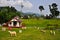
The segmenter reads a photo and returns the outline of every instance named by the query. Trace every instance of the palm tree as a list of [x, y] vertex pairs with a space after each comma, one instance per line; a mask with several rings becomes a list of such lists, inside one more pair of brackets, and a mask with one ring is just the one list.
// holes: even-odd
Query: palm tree
[[44, 7], [43, 6], [39, 6], [40, 11], [44, 10]]
[[57, 7], [58, 5], [56, 3], [52, 3], [52, 7]]
[[42, 13], [41, 16], [44, 16], [42, 12], [44, 9], [44, 7], [43, 6], [39, 6], [39, 9], [41, 12]]
[[59, 6], [55, 3], [52, 3], [52, 6], [54, 10], [57, 10], [57, 6]]
[[21, 3], [21, 13], [22, 11], [22, 10], [24, 6], [22, 2]]

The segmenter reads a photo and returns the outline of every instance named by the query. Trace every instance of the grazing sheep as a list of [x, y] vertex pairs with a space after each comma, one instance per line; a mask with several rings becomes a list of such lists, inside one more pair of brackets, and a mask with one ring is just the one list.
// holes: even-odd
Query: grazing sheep
[[22, 30], [19, 30], [19, 33], [22, 33]]
[[54, 31], [50, 30], [50, 34], [53, 34], [53, 32]]
[[54, 30], [53, 32], [54, 36], [56, 34]]
[[4, 27], [2, 27], [2, 31], [6, 31], [6, 28]]
[[54, 35], [55, 35], [55, 31], [51, 30], [50, 29], [50, 33]]
[[9, 32], [12, 37], [13, 35], [16, 36], [16, 31], [7, 31]]
[[39, 26], [37, 29], [39, 30]]
[[27, 29], [27, 27], [22, 27], [22, 29]]
[[41, 30], [41, 32], [45, 33], [47, 31], [45, 30]]

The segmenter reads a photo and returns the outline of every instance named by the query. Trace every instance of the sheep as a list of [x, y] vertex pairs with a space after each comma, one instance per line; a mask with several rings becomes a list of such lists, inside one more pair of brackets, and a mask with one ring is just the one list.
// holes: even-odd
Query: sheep
[[54, 36], [56, 34], [54, 30], [53, 32]]
[[22, 30], [19, 30], [19, 33], [22, 33]]
[[50, 34], [53, 34], [53, 32], [54, 31], [50, 30]]
[[39, 26], [37, 29], [39, 30]]
[[6, 31], [6, 28], [4, 27], [2, 27], [2, 31]]
[[22, 27], [22, 29], [27, 29], [27, 27]]
[[45, 30], [41, 30], [41, 32], [45, 33], [46, 31]]
[[7, 31], [9, 32], [12, 37], [13, 35], [16, 36], [16, 31]]
[[55, 31], [50, 30], [50, 33], [54, 35], [55, 35]]

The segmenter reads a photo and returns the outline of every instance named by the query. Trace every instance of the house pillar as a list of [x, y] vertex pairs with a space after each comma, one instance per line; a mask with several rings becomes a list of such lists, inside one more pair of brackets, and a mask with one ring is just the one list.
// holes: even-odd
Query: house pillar
[[19, 27], [19, 23], [18, 21], [16, 26]]
[[12, 25], [8, 24], [9, 27]]
[[13, 22], [11, 22], [11, 26], [13, 26]]

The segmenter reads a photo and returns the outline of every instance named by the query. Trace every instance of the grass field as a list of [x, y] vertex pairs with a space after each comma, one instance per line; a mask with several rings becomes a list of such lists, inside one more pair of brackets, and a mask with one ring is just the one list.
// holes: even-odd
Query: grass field
[[[42, 28], [40, 27], [47, 27], [45, 26], [49, 23], [50, 24], [59, 24], [60, 26], [60, 21], [56, 19], [52, 20], [53, 19], [49, 20], [44, 19], [46, 20], [40, 19], [42, 20], [30, 19], [21, 19], [22, 21], [26, 26], [27, 27], [32, 27], [30, 28], [25, 29], [17, 28], [13, 28], [12, 30], [17, 32], [17, 36], [13, 36], [11, 37], [8, 31], [8, 27], [7, 30], [5, 32], [1, 30], [2, 27], [0, 27], [0, 36], [0, 40], [60, 40], [60, 30], [53, 30], [57, 33], [55, 35], [51, 35], [50, 32], [50, 30], [46, 30], [46, 33], [41, 32], [40, 29], [34, 28], [34, 26]], [[22, 33], [19, 33], [19, 30], [22, 30]]]
[[60, 25], [60, 20], [58, 19], [49, 19], [51, 20], [47, 19], [38, 19], [40, 20], [34, 19], [22, 19], [22, 21], [25, 25], [26, 24], [27, 27], [35, 26], [40, 27], [46, 27], [48, 23], [49, 24], [56, 24]]

